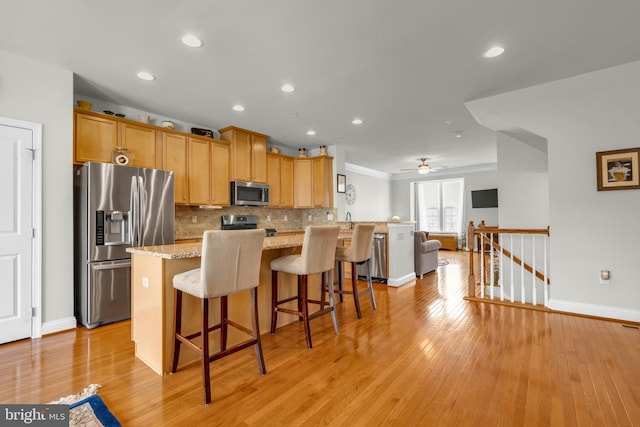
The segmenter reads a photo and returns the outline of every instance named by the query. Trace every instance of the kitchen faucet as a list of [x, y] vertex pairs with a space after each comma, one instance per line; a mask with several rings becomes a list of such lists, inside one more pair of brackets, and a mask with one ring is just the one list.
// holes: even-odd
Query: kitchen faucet
[[353, 225], [351, 217], [351, 213], [348, 211], [347, 210], [345, 221], [349, 222], [348, 223], [348, 226], [350, 230], [353, 229]]

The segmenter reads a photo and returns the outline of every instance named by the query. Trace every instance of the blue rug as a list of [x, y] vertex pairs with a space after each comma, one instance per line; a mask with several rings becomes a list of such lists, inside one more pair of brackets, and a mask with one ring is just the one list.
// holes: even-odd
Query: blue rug
[[70, 405], [69, 408], [69, 426], [87, 426], [121, 427], [120, 423], [114, 415], [109, 410], [106, 405], [98, 395], [94, 394]]

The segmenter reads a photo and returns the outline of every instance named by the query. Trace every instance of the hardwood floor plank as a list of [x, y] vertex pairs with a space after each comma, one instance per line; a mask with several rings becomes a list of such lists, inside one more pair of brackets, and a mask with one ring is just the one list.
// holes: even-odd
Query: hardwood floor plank
[[315, 348], [307, 350], [301, 323], [292, 323], [262, 336], [267, 374], [260, 377], [252, 348], [211, 364], [212, 404], [203, 407], [201, 371], [197, 363], [181, 368], [176, 374], [159, 376], [134, 356], [129, 320], [90, 330], [81, 328], [36, 339], [0, 345], [0, 403], [44, 403], [79, 392], [92, 383], [102, 384], [98, 393], [124, 426], [165, 426], [257, 426], [306, 425], [365, 426], [374, 425], [501, 426], [640, 425], [640, 331], [610, 321], [466, 301], [467, 252], [440, 252], [450, 263], [408, 285], [395, 288], [376, 283], [374, 288], [378, 309], [373, 311], [367, 298], [362, 299], [363, 318], [358, 321], [350, 295], [336, 307], [342, 333], [336, 336], [328, 315], [310, 321]]

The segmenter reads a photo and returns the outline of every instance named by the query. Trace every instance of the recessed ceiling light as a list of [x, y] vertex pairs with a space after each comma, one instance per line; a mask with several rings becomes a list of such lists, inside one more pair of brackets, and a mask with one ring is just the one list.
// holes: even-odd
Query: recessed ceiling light
[[313, 130], [309, 130], [305, 133], [309, 136], [313, 136], [316, 135], [316, 132]]
[[154, 76], [150, 73], [145, 71], [141, 71], [137, 73], [137, 77], [143, 80], [150, 81], [151, 81], [155, 80], [155, 76]]
[[182, 43], [188, 47], [197, 48], [202, 47], [203, 43], [200, 39], [195, 36], [191, 34], [186, 34], [181, 37], [181, 39]]
[[455, 137], [457, 138], [461, 138], [463, 136], [463, 132], [459, 130], [455, 132]]
[[359, 125], [363, 123], [362, 119], [356, 118], [352, 120], [352, 124]]
[[504, 48], [500, 46], [494, 46], [487, 50], [483, 55], [486, 58], [491, 58], [499, 56], [504, 53]]
[[281, 88], [282, 91], [288, 93], [293, 92], [295, 91], [295, 87], [293, 85], [289, 84], [284, 84]]
[[453, 123], [452, 120], [447, 120], [444, 122], [448, 125], [451, 125]]
[[241, 112], [245, 110], [245, 108], [241, 105], [235, 105], [232, 107], [234, 111], [236, 111]]

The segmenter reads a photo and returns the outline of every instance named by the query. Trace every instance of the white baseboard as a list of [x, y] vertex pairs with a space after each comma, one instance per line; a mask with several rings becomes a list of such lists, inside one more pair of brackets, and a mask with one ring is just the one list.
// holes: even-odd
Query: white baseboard
[[389, 286], [398, 287], [400, 286], [416, 280], [416, 277], [415, 272], [412, 272], [408, 274], [407, 275], [396, 278], [391, 278], [391, 277], [387, 279], [387, 285]]
[[[41, 329], [42, 335], [44, 335], [63, 331], [76, 328], [77, 326], [77, 322], [75, 317], [66, 318], [57, 320], [51, 322], [47, 322], [43, 323]], [[32, 338], [38, 338], [37, 336]]]
[[623, 320], [636, 322], [640, 322], [640, 311], [636, 310], [623, 308], [576, 302], [553, 299], [549, 298], [549, 307], [553, 310], [573, 313], [600, 317], [619, 320]]

